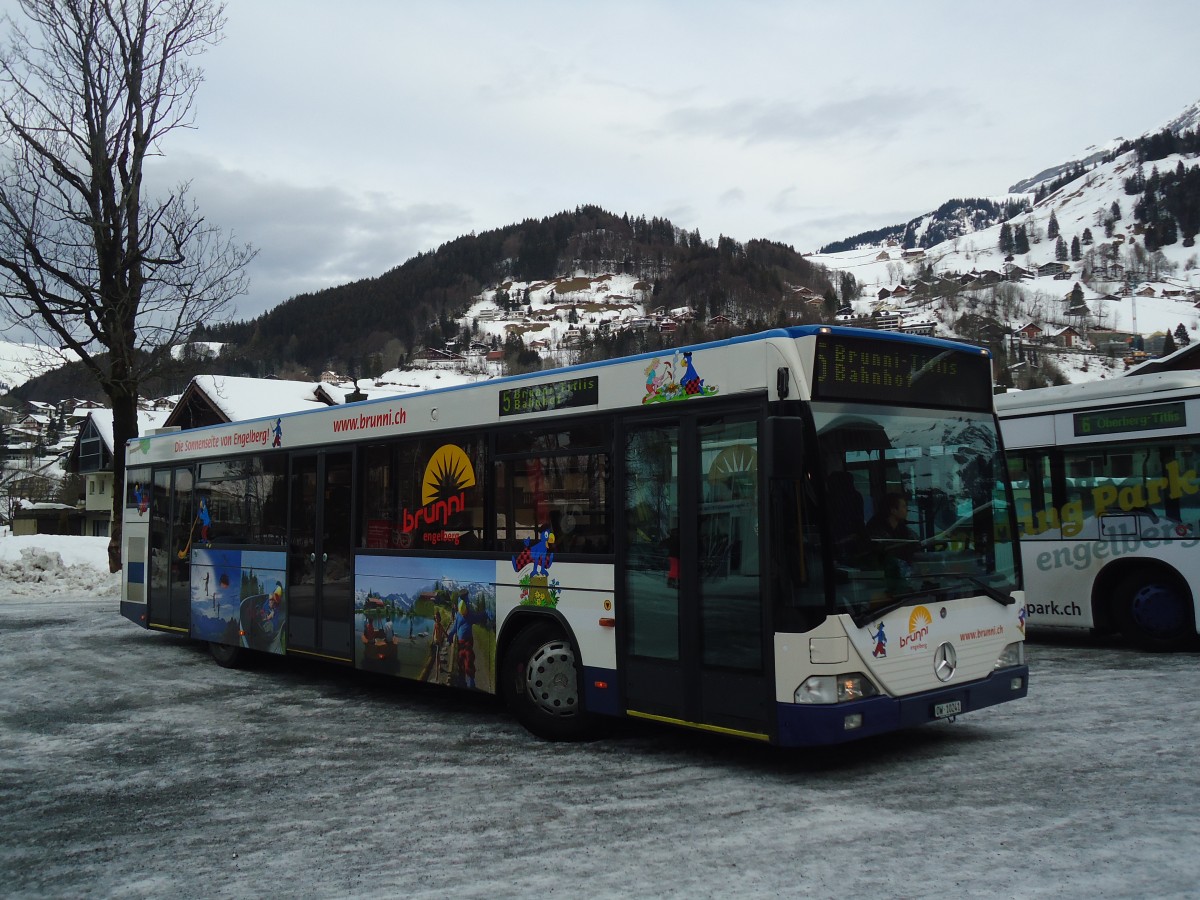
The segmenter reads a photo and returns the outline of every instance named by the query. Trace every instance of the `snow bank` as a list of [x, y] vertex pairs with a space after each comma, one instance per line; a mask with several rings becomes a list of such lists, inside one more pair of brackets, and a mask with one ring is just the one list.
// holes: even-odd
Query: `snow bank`
[[108, 538], [46, 535], [18, 536], [0, 536], [0, 604], [10, 599], [49, 595], [86, 593], [98, 598], [120, 598], [120, 574], [108, 572], [107, 554]]

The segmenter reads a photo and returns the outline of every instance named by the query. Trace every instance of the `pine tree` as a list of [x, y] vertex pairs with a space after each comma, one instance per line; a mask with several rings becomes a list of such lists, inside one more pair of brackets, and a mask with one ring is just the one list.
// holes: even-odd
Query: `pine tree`
[[1090, 228], [1085, 228], [1082, 237], [1082, 244], [1089, 246], [1095, 242]]
[[1052, 209], [1047, 226], [1047, 239], [1053, 239], [1059, 236], [1059, 224], [1053, 210]]
[[1163, 343], [1161, 354], [1163, 357], [1175, 352], [1178, 349], [1172, 334], [1169, 330], [1165, 336]]
[[1055, 248], [1055, 256], [1057, 261], [1064, 262], [1068, 259], [1068, 248], [1066, 242], [1060, 234], [1057, 238]]
[[999, 248], [1002, 253], [1006, 255], [1013, 253], [1013, 238], [1011, 226], [1007, 221], [1001, 225], [999, 240]]
[[1176, 343], [1181, 347], [1187, 347], [1190, 343], [1190, 338], [1183, 323], [1180, 322], [1174, 332]]
[[1023, 254], [1028, 254], [1030, 251], [1029, 241], [1025, 226], [1021, 223], [1015, 230], [1013, 242], [1013, 252], [1018, 255]]
[[1074, 236], [1071, 243], [1070, 257], [1072, 261], [1080, 261], [1082, 257], [1080, 240], [1078, 236]]

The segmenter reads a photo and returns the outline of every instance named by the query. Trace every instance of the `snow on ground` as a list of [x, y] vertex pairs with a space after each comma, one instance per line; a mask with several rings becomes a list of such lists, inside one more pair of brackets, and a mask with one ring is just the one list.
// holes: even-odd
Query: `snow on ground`
[[96, 597], [119, 598], [120, 574], [109, 572], [107, 558], [108, 538], [49, 535], [16, 536], [6, 535], [0, 537], [0, 604], [11, 599], [35, 596], [89, 593]]

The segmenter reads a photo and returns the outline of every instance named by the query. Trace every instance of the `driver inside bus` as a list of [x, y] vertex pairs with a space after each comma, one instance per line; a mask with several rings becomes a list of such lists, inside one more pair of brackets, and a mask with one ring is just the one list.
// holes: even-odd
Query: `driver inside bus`
[[869, 539], [897, 543], [886, 546], [886, 553], [903, 561], [906, 565], [910, 563], [917, 549], [917, 534], [907, 525], [908, 509], [907, 499], [901, 493], [888, 493], [885, 498], [883, 508], [867, 524], [866, 529]]

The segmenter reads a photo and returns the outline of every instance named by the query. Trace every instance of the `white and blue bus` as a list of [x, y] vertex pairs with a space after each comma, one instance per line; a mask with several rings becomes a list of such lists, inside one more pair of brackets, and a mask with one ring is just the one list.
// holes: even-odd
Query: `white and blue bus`
[[831, 744], [945, 719], [1027, 694], [1020, 569], [986, 351], [963, 343], [812, 325], [638, 356], [263, 419], [141, 437], [128, 445], [122, 614], [145, 627], [206, 641], [218, 663], [235, 666], [253, 651], [299, 656], [502, 696], [521, 722], [538, 736], [566, 740], [588, 733], [603, 716], [632, 716], [789, 746]]
[[1117, 631], [1146, 649], [1177, 649], [1196, 642], [1200, 573], [1200, 438], [1200, 372], [1185, 371], [1132, 376], [1004, 394], [996, 398], [1015, 493], [1031, 626]]

